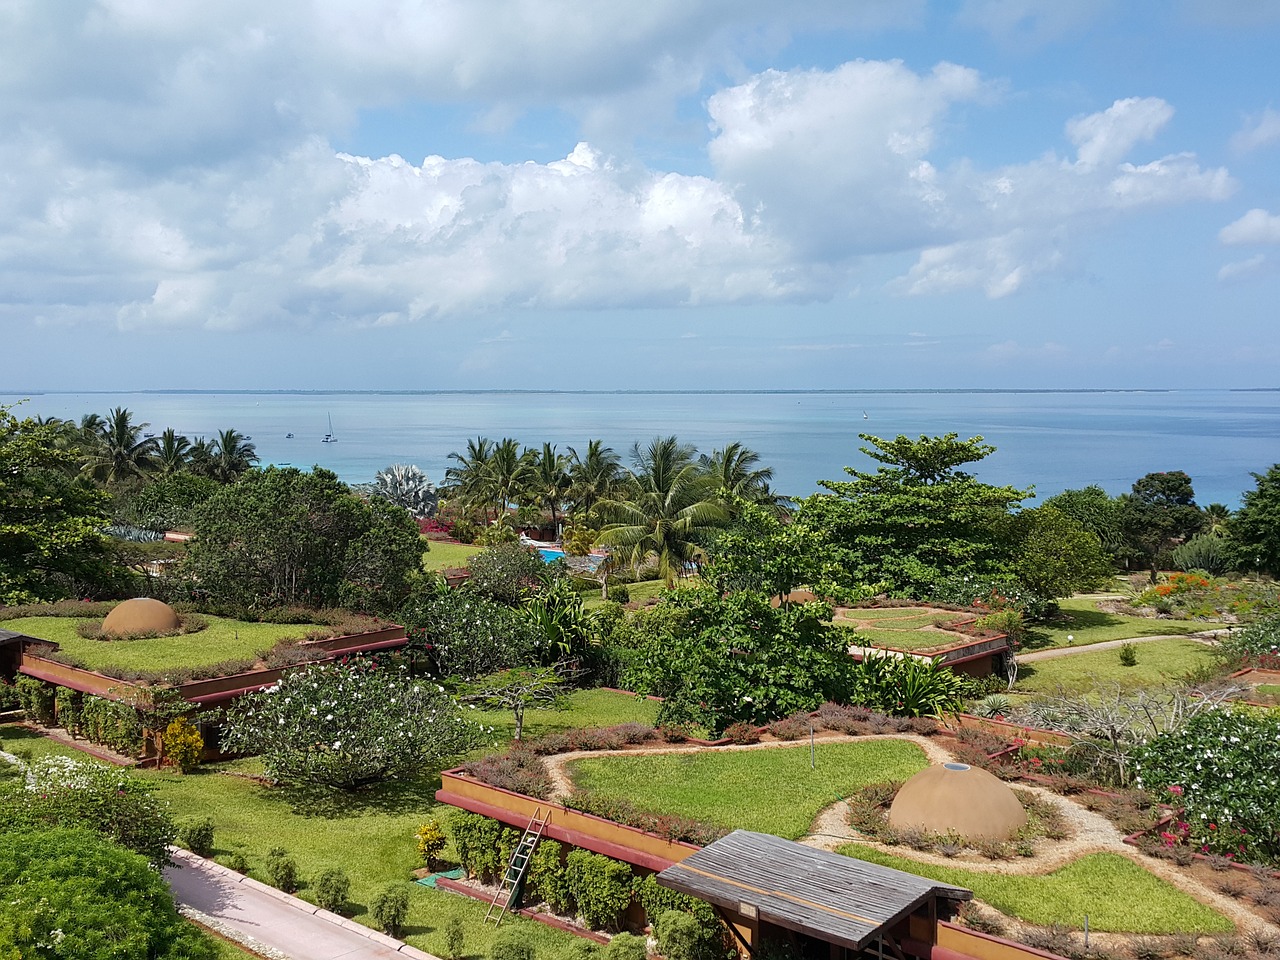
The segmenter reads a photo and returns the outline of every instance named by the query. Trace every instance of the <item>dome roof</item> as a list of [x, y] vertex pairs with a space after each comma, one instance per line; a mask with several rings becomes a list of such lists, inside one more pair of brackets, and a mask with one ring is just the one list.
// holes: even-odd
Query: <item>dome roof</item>
[[118, 636], [143, 633], [169, 633], [179, 629], [180, 621], [176, 612], [167, 604], [151, 598], [135, 598], [124, 601], [111, 610], [103, 621], [101, 628], [102, 634]]
[[1026, 812], [1009, 786], [988, 771], [961, 763], [946, 763], [929, 767], [909, 779], [898, 792], [890, 808], [889, 823], [896, 828], [915, 828], [942, 834], [953, 832], [966, 839], [1007, 840], [1027, 822]]

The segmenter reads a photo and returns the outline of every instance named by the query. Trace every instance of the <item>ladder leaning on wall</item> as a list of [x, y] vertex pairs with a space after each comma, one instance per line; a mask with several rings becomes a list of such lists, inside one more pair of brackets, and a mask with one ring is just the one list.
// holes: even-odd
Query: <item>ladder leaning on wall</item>
[[536, 807], [522, 836], [513, 851], [498, 889], [493, 898], [484, 918], [486, 924], [492, 916], [495, 920], [495, 926], [499, 926], [506, 911], [513, 906], [529, 868], [532, 855], [545, 829], [550, 813], [543, 815], [540, 807]]

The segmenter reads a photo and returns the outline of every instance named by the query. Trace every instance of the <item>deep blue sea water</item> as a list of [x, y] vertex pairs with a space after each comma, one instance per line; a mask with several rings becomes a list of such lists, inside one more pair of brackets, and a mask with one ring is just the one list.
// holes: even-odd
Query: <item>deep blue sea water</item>
[[[251, 435], [263, 462], [326, 466], [348, 482], [369, 481], [380, 468], [396, 462], [415, 463], [439, 482], [451, 451], [462, 450], [468, 437], [514, 437], [526, 445], [584, 446], [589, 438], [601, 438], [625, 456], [634, 442], [673, 433], [706, 453], [735, 439], [758, 451], [775, 472], [774, 488], [793, 496], [812, 493], [820, 479], [842, 479], [844, 465], [872, 466], [858, 450], [861, 431], [885, 437], [955, 432], [964, 437], [981, 435], [998, 450], [973, 470], [983, 481], [1034, 487], [1040, 498], [1095, 482], [1114, 495], [1126, 491], [1134, 480], [1148, 472], [1181, 469], [1193, 476], [1198, 502], [1238, 505], [1242, 491], [1254, 487], [1250, 475], [1280, 461], [1280, 391], [1174, 390], [1166, 391], [963, 392], [945, 391], [674, 393], [449, 392], [435, 393], [53, 393], [32, 395], [20, 409], [27, 414], [72, 418], [125, 405], [157, 435], [167, 426], [189, 436], [209, 436], [229, 426]], [[23, 398], [0, 389], [0, 405]], [[337, 443], [321, 443], [331, 421]]]

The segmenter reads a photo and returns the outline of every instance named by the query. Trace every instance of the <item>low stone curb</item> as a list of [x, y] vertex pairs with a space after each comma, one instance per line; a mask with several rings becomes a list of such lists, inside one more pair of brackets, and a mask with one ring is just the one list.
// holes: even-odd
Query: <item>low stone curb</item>
[[[441, 960], [435, 956], [366, 926], [332, 912], [233, 870], [210, 859], [204, 858], [178, 847], [169, 847], [172, 859], [181, 866], [198, 866], [235, 883], [254, 889], [271, 897], [298, 911], [315, 916], [389, 948], [412, 960]], [[261, 945], [246, 935], [223, 923], [214, 925], [201, 914], [201, 922], [261, 953]]]

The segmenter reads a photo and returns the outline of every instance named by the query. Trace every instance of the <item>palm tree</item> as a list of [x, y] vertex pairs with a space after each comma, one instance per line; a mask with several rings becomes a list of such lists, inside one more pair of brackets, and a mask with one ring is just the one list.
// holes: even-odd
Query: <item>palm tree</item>
[[601, 509], [611, 521], [603, 530], [597, 542], [620, 550], [634, 571], [651, 559], [656, 559], [659, 573], [671, 587], [677, 575], [683, 575], [686, 565], [703, 555], [696, 538], [700, 532], [727, 519], [727, 512], [719, 499], [715, 479], [700, 469], [694, 459], [694, 448], [680, 443], [673, 436], [653, 439], [645, 449], [635, 444], [632, 453], [633, 468], [631, 488], [625, 495], [628, 499], [602, 504]]
[[232, 483], [249, 470], [259, 459], [253, 444], [246, 439], [244, 435], [233, 429], [228, 429], [220, 432], [211, 447], [211, 455], [209, 463], [209, 476], [222, 483]]
[[584, 454], [580, 455], [574, 447], [569, 448], [570, 457], [568, 470], [570, 482], [569, 496], [575, 520], [579, 512], [589, 514], [598, 502], [612, 498], [621, 481], [622, 471], [620, 458], [611, 447], [604, 446], [603, 440], [589, 440]]
[[371, 490], [373, 494], [408, 510], [415, 519], [426, 519], [435, 513], [438, 501], [438, 495], [434, 486], [424, 472], [415, 465], [395, 464], [378, 472]]
[[769, 486], [773, 473], [772, 468], [759, 468], [760, 458], [756, 452], [735, 441], [730, 443], [722, 450], [715, 450], [710, 457], [704, 455], [698, 459], [700, 468], [714, 479], [721, 495], [728, 502], [739, 499], [767, 508], [776, 513], [786, 513], [780, 503], [780, 499]]
[[1226, 505], [1219, 503], [1211, 503], [1202, 509], [1204, 520], [1204, 533], [1219, 535], [1225, 534], [1230, 523], [1231, 511]]
[[568, 458], [557, 453], [554, 445], [544, 442], [541, 452], [534, 454], [534, 466], [529, 489], [536, 493], [542, 505], [550, 511], [553, 530], [559, 533], [559, 511], [569, 490], [570, 482], [567, 470]]
[[[133, 424], [130, 410], [118, 407], [110, 411], [105, 421], [97, 417], [96, 440], [89, 450], [82, 468], [85, 475], [109, 484], [141, 476], [153, 469], [156, 444], [155, 438], [141, 436], [149, 423]], [[90, 415], [82, 420], [82, 425], [94, 425]]]
[[186, 454], [187, 470], [200, 476], [213, 477], [214, 444], [203, 437], [196, 437], [188, 449]]
[[502, 516], [508, 506], [518, 504], [527, 499], [535, 476], [534, 469], [535, 452], [529, 449], [521, 450], [519, 442], [512, 438], [505, 438], [494, 446], [492, 456], [489, 462], [490, 489], [495, 508], [495, 516]]
[[465, 453], [451, 452], [447, 458], [457, 465], [448, 467], [445, 474], [446, 493], [452, 499], [457, 499], [467, 512], [483, 509], [484, 519], [488, 523], [488, 506], [492, 499], [489, 491], [490, 463], [493, 453], [493, 442], [484, 437], [468, 440]]
[[180, 471], [187, 465], [191, 443], [187, 437], [178, 434], [171, 428], [167, 428], [160, 437], [156, 457], [158, 472], [163, 476], [169, 476]]

